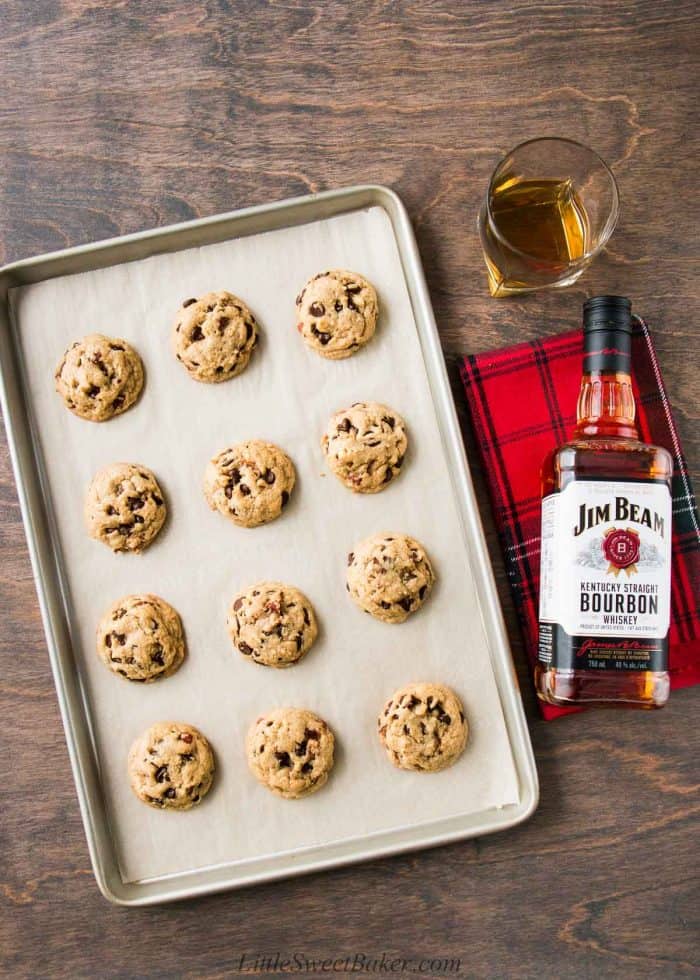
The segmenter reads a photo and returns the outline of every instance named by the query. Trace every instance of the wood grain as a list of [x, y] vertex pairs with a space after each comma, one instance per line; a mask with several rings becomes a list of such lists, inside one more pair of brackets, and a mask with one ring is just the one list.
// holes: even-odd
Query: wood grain
[[[698, 200], [688, 185], [695, 171], [699, 8], [692, 0], [581, 3], [358, 0], [351, 2], [181, 0], [0, 0], [0, 261], [320, 189], [367, 181], [389, 184], [403, 197], [413, 218], [460, 411], [457, 355], [573, 327], [588, 291], [624, 291], [652, 324], [684, 445], [692, 465], [700, 458], [698, 355]], [[315, 960], [300, 975], [321, 977], [324, 957], [457, 957], [464, 977], [673, 977], [698, 975], [697, 692], [680, 692], [660, 714], [588, 714], [546, 725], [538, 719], [471, 435], [464, 427], [530, 722], [542, 783], [542, 803], [533, 820], [513, 832], [332, 873], [149, 911], [112, 909], [99, 895], [93, 881], [62, 733], [6, 445], [0, 446], [0, 657], [0, 706], [5, 723], [0, 765], [4, 807], [0, 824], [0, 969], [7, 978], [226, 977], [256, 971], [254, 956], [297, 955]], [[503, 152], [526, 137], [557, 134], [582, 139], [612, 163], [620, 184], [623, 216], [606, 255], [570, 290], [506, 301], [489, 300], [474, 223], [489, 171]]]

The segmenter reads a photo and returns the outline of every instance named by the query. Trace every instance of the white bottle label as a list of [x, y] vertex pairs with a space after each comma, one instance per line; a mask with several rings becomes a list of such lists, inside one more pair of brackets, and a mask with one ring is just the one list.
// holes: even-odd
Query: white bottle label
[[563, 491], [546, 496], [542, 503], [542, 528], [539, 659], [543, 664], [567, 668], [665, 670], [666, 642], [670, 619], [671, 499], [668, 486], [663, 482], [582, 480], [570, 482]]

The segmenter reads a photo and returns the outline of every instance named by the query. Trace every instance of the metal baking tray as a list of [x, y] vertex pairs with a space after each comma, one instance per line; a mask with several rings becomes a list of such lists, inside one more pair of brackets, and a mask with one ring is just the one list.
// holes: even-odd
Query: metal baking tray
[[[407, 212], [397, 195], [385, 187], [368, 185], [311, 195], [69, 249], [7, 265], [0, 270], [0, 394], [20, 502], [67, 743], [95, 877], [104, 896], [121, 905], [147, 905], [252, 884], [458, 840], [508, 828], [530, 817], [538, 803], [537, 774], [496, 590], [421, 263]], [[128, 263], [155, 256], [290, 228], [374, 208], [382, 209], [391, 225], [422, 353], [423, 363], [465, 540], [465, 546], [517, 778], [518, 802], [474, 813], [454, 814], [386, 830], [310, 846], [143, 880], [124, 880], [107, 808], [92, 720], [89, 687], [85, 684], [76, 650], [76, 632], [64, 557], [19, 337], [8, 294], [12, 288]]]

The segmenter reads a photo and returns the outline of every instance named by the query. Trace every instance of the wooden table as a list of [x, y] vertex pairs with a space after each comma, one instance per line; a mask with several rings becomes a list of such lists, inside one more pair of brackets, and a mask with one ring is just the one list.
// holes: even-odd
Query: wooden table
[[[0, 261], [317, 190], [372, 180], [393, 186], [404, 199], [414, 222], [458, 403], [463, 408], [456, 369], [459, 355], [576, 326], [583, 297], [594, 290], [628, 293], [651, 323], [690, 464], [700, 460], [698, 329], [696, 154], [699, 6], [690, 0], [587, 4], [363, 0], [353, 2], [178, 0], [0, 0]], [[56, 703], [6, 444], [0, 450], [2, 566], [0, 570], [0, 705], [5, 722], [0, 768], [3, 792], [0, 856], [0, 970], [7, 977], [223, 977], [256, 970], [255, 956], [458, 958], [467, 977], [677, 977], [698, 971], [697, 691], [680, 692], [659, 714], [598, 713], [547, 724], [538, 719], [486, 496], [465, 420], [465, 431], [531, 727], [542, 786], [541, 807], [529, 823], [509, 833], [330, 873], [150, 911], [114, 909], [99, 896], [92, 877]], [[501, 154], [524, 138], [546, 134], [570, 135], [593, 146], [614, 166], [622, 196], [621, 221], [606, 255], [570, 290], [496, 302], [488, 297], [474, 221], [490, 170]], [[323, 977], [322, 966], [309, 966], [301, 975]]]

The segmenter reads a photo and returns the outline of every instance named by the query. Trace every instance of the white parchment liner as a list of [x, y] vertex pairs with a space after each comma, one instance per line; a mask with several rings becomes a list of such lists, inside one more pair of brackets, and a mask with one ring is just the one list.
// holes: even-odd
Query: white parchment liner
[[[11, 296], [69, 578], [76, 657], [89, 695], [109, 815], [124, 880], [131, 881], [294, 850], [518, 802], [517, 780], [459, 519], [400, 260], [388, 215], [376, 207], [327, 220], [17, 288]], [[468, 748], [456, 766], [439, 774], [411, 774], [392, 768], [377, 741], [376, 717], [387, 696], [412, 679], [445, 681], [461, 695], [472, 730]], [[256, 714], [281, 704], [303, 706], [319, 712], [335, 730], [338, 742], [337, 764], [329, 784], [317, 794], [300, 801], [278, 800], [249, 775], [243, 752], [244, 734]], [[158, 593], [180, 610], [190, 650], [183, 668], [171, 678], [149, 685], [132, 684], [109, 672], [95, 656], [93, 631], [105, 607], [122, 595], [142, 591]], [[126, 755], [134, 737], [156, 720], [182, 720], [200, 727], [216, 749], [217, 773], [214, 788], [199, 807], [184, 814], [151, 810], [132, 796], [126, 774]], [[319, 641], [301, 664], [283, 672], [254, 666], [232, 649], [225, 627], [226, 607], [234, 591], [263, 577], [297, 584], [313, 600], [321, 626]], [[262, 326], [262, 340], [245, 374], [220, 386], [193, 382], [170, 350], [171, 323], [181, 300], [217, 288], [231, 289], [249, 304]], [[346, 556], [356, 541], [381, 529], [409, 533], [426, 545], [439, 581], [425, 608], [401, 625], [383, 625], [355, 608], [345, 591]], [[407, 420], [411, 445], [401, 477], [381, 495], [353, 495], [326, 471], [318, 443], [329, 413], [357, 400], [382, 400]], [[232, 442], [258, 437], [280, 444], [296, 463], [298, 484], [280, 520], [252, 530], [238, 528], [207, 507], [200, 488], [208, 457]], [[124, 337], [138, 349], [146, 365], [147, 385], [138, 406], [106, 424], [93, 424], [70, 415], [53, 390], [53, 370], [66, 346], [89, 331]], [[377, 336], [366, 349], [346, 361], [328, 362], [306, 348], [295, 329], [294, 298], [309, 275], [335, 266], [364, 273], [377, 287], [382, 312]], [[96, 469], [113, 461], [139, 461], [154, 470], [167, 496], [169, 519], [157, 542], [142, 556], [116, 555], [87, 536], [83, 523], [84, 492]]]

